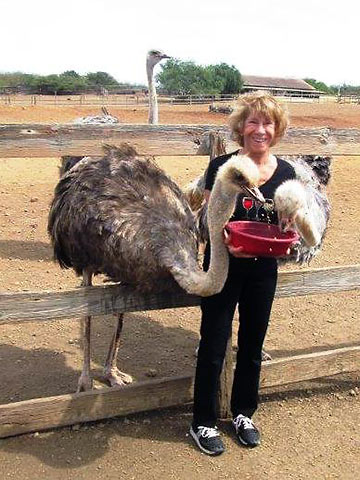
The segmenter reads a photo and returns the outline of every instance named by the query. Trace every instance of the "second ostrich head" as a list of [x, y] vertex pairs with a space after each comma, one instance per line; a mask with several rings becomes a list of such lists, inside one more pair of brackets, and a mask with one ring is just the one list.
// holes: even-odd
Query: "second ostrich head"
[[274, 203], [278, 216], [280, 229], [285, 232], [292, 229], [298, 230], [301, 235], [308, 246], [315, 246], [320, 243], [321, 237], [315, 225], [313, 214], [308, 207], [307, 194], [306, 188], [297, 180], [288, 180], [278, 187], [274, 196]]

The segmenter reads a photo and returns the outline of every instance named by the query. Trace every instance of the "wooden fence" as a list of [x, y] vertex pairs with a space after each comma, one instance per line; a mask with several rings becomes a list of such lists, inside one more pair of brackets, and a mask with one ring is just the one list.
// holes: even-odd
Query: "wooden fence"
[[[214, 126], [132, 125], [100, 126], [1, 125], [0, 130], [0, 157], [57, 157], [61, 155], [98, 155], [102, 142], [117, 144], [126, 141], [136, 147], [141, 154], [162, 155], [193, 155], [197, 153], [199, 146]], [[164, 378], [137, 383], [122, 389], [110, 388], [94, 391], [28, 400], [0, 406], [0, 437], [9, 436], [39, 430], [186, 403], [192, 400], [193, 377]], [[115, 285], [103, 287], [88, 287], [80, 289], [58, 292], [11, 293], [0, 294], [0, 324], [16, 321], [36, 320], [43, 321], [87, 315], [103, 315], [147, 310], [194, 306], [199, 305], [199, 297], [186, 294], [179, 288], [166, 295], [135, 295], [131, 289]], [[350, 347], [335, 349], [263, 362], [261, 387], [275, 386], [359, 370], [360, 345]], [[285, 272], [280, 272], [276, 296], [282, 297], [345, 291], [360, 288], [360, 265], [349, 266]], [[276, 153], [288, 153], [360, 155], [360, 131], [355, 129], [346, 130], [325, 128], [321, 129], [291, 129], [285, 139], [276, 148]], [[221, 412], [225, 417], [228, 413], [228, 402], [233, 368], [231, 347], [228, 350], [222, 379], [221, 398]], [[219, 133], [227, 135], [226, 129], [218, 128]]]
[[[71, 95], [46, 95], [4, 94], [0, 95], [0, 104], [5, 105], [15, 105], [26, 106], [31, 105], [54, 106], [134, 106], [148, 106], [149, 97], [141, 92], [132, 94], [114, 94], [110, 93], [107, 95], [85, 94]], [[232, 104], [238, 97], [238, 95], [232, 95], [159, 95], [158, 100], [159, 104], [175, 105], [192, 105], [201, 104], [224, 103]], [[354, 95], [350, 96], [323, 95], [311, 97], [306, 93], [302, 94], [300, 93], [295, 96], [291, 94], [285, 95], [278, 94], [279, 99], [288, 103], [349, 103], [359, 104], [359, 96]]]

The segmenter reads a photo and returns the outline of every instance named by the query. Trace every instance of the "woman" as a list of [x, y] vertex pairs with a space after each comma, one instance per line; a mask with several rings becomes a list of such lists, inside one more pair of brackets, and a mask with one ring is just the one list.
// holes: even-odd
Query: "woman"
[[[201, 339], [199, 347], [195, 380], [193, 421], [190, 433], [198, 447], [205, 453], [212, 455], [220, 455], [225, 449], [216, 426], [217, 415], [216, 411], [219, 380], [235, 309], [238, 304], [240, 320], [238, 335], [238, 350], [232, 390], [231, 403], [233, 418], [233, 424], [237, 438], [244, 445], [255, 448], [260, 442], [260, 435], [251, 418], [258, 407], [258, 393], [261, 363], [261, 352], [268, 324], [277, 281], [277, 258], [257, 258], [246, 254], [241, 247], [235, 249], [225, 240], [230, 256], [230, 261], [228, 277], [223, 289], [219, 294], [202, 299]], [[257, 164], [260, 174], [260, 191], [271, 206], [276, 188], [286, 180], [295, 179], [295, 170], [289, 163], [276, 157], [270, 153], [271, 147], [276, 144], [283, 135], [288, 124], [287, 115], [279, 103], [268, 94], [258, 93], [244, 96], [240, 99], [238, 109], [230, 116], [230, 125], [233, 136], [242, 148], [242, 153], [247, 155]], [[249, 209], [249, 205], [239, 197], [232, 220], [262, 220], [277, 223], [278, 219], [275, 211], [267, 212], [258, 204]], [[205, 198], [209, 198], [218, 168], [238, 151], [214, 159], [210, 162], [206, 177]], [[210, 256], [210, 246], [208, 242], [205, 252], [204, 269], [208, 268]]]

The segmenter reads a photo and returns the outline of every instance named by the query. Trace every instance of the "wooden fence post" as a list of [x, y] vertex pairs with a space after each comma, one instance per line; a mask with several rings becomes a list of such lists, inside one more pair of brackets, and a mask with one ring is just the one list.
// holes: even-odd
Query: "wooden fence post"
[[220, 382], [218, 400], [218, 412], [219, 418], [227, 419], [231, 417], [231, 412], [230, 403], [232, 387], [233, 379], [233, 363], [232, 340], [232, 331], [230, 333], [228, 341], [226, 351], [222, 372], [220, 378]]

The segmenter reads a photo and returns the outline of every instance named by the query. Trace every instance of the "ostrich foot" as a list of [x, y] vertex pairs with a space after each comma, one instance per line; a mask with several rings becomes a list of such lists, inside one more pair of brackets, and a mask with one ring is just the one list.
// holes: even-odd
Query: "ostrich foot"
[[81, 392], [86, 391], [92, 390], [93, 386], [93, 381], [91, 377], [89, 375], [85, 374], [81, 374], [78, 381], [77, 393]]
[[122, 387], [133, 382], [133, 378], [129, 375], [115, 368], [108, 371], [105, 370], [104, 375], [104, 379], [113, 387], [115, 386]]

